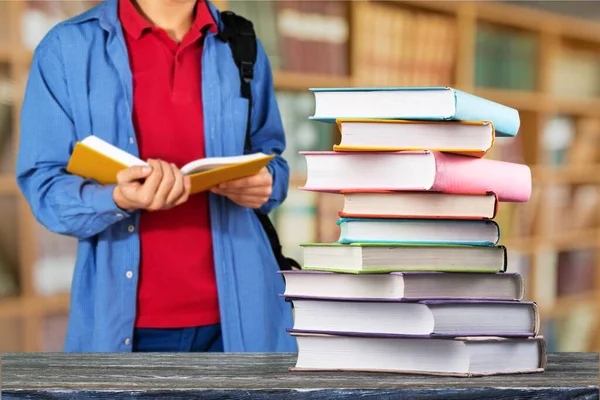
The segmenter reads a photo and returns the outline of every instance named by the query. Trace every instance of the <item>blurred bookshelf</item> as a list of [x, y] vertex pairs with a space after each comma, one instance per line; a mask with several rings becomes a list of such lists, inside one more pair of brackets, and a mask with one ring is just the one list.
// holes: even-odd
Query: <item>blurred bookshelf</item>
[[[339, 234], [335, 223], [340, 205], [340, 196], [302, 192], [296, 188], [304, 184], [305, 166], [299, 150], [329, 150], [339, 137], [335, 127], [308, 121], [314, 106], [308, 87], [383, 86], [452, 86], [518, 108], [521, 116], [521, 130], [515, 139], [498, 139], [489, 157], [528, 164], [533, 170], [534, 188], [531, 200], [524, 204], [501, 204], [498, 220], [502, 233], [501, 243], [508, 246], [509, 271], [520, 272], [526, 280], [526, 298], [537, 302], [541, 310], [541, 333], [548, 338], [549, 351], [600, 351], [600, 174], [596, 174], [600, 164], [600, 21], [566, 16], [564, 10], [554, 12], [511, 2], [421, 1], [338, 1], [264, 0], [215, 1], [220, 9], [231, 9], [253, 20], [273, 67], [276, 94], [286, 132], [287, 148], [285, 154], [292, 170], [288, 200], [271, 215], [281, 237], [285, 253], [302, 261], [299, 243], [309, 241], [336, 241]], [[72, 239], [50, 233], [36, 223], [14, 182], [14, 159], [19, 128], [19, 109], [33, 49], [42, 36], [56, 23], [99, 3], [90, 1], [0, 1], [0, 214], [0, 351], [61, 351], [66, 329], [70, 283], [77, 243]]]

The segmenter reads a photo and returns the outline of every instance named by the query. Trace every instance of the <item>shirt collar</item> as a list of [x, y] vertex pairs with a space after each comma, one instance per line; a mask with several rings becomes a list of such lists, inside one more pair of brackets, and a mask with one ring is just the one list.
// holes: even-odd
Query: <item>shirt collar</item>
[[[131, 0], [119, 0], [119, 18], [124, 29], [135, 39], [139, 39], [145, 32], [150, 31], [155, 27], [141, 15]], [[198, 0], [196, 4], [195, 17], [191, 28], [203, 32], [207, 29], [213, 32], [217, 32], [217, 26], [208, 5], [206, 1], [202, 0]]]

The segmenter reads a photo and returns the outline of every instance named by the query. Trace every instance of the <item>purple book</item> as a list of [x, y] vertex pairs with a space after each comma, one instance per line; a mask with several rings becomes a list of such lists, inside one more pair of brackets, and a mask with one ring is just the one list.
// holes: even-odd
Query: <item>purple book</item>
[[467, 336], [534, 337], [538, 335], [540, 323], [538, 307], [535, 302], [496, 301], [475, 299], [453, 300], [424, 300], [416, 302], [396, 301], [359, 301], [348, 299], [288, 298], [294, 304], [295, 314], [294, 325], [290, 332], [330, 334], [354, 336], [401, 337], [463, 337]]
[[501, 273], [495, 274], [477, 273], [417, 272], [396, 272], [384, 274], [345, 274], [330, 272], [301, 270], [280, 272], [285, 277], [286, 287], [284, 297], [296, 298], [348, 299], [358, 301], [416, 301], [428, 299], [438, 299], [442, 300], [463, 299], [518, 301], [523, 300], [524, 288], [522, 277], [515, 273]]

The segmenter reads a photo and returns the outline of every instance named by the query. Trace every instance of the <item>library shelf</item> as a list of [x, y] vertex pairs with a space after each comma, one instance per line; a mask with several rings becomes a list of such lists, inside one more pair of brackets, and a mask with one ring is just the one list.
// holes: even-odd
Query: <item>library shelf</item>
[[484, 88], [478, 87], [473, 90], [474, 94], [479, 96], [517, 109], [520, 111], [543, 111], [547, 102], [545, 96], [540, 93], [515, 90], [488, 88]]
[[551, 183], [555, 184], [578, 183], [600, 183], [600, 174], [594, 173], [596, 171], [600, 171], [600, 164], [595, 163], [586, 165], [566, 167], [550, 166], [535, 166], [531, 168], [532, 172], [532, 178], [534, 183]]
[[465, 14], [476, 20], [522, 30], [543, 33], [574, 39], [583, 40], [595, 43], [600, 43], [600, 25], [596, 22], [558, 14], [553, 12], [517, 5], [494, 1], [474, 1], [470, 2], [452, 1], [393, 0], [394, 2], [418, 9], [458, 16]]
[[555, 96], [546, 102], [548, 105], [545, 111], [563, 114], [568, 114], [587, 117], [600, 117], [600, 99], [594, 98], [561, 98]]
[[14, 195], [18, 193], [18, 189], [15, 178], [12, 174], [5, 173], [7, 174], [0, 174], [0, 195]]
[[11, 63], [13, 58], [13, 52], [8, 44], [0, 44], [0, 63]]
[[542, 318], [547, 319], [558, 318], [568, 316], [573, 309], [577, 307], [586, 306], [594, 308], [599, 311], [597, 299], [600, 294], [595, 290], [571, 295], [564, 295], [555, 299], [551, 306], [540, 306], [540, 314]]
[[285, 71], [273, 71], [274, 81], [274, 87], [278, 90], [306, 91], [312, 87], [345, 87], [352, 86], [351, 79], [350, 77], [338, 76], [331, 76], [327, 75]]
[[541, 249], [549, 247], [558, 251], [569, 251], [578, 249], [593, 248], [600, 249], [600, 243], [597, 241], [600, 236], [600, 229], [595, 228], [576, 231], [569, 231], [562, 233], [557, 233], [547, 236], [510, 237], [507, 239], [501, 239], [500, 244], [506, 246], [509, 252], [515, 251], [526, 254], [533, 254]]
[[70, 293], [60, 293], [58, 294], [46, 295], [24, 296], [11, 297], [0, 299], [0, 318], [8, 318], [17, 316], [32, 317], [37, 317], [50, 314], [65, 313], [69, 311]]

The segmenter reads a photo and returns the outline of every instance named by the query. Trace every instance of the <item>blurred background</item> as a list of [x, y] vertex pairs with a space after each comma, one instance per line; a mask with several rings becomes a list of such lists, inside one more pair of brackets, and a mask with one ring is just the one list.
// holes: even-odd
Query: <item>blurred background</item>
[[[341, 196], [308, 193], [295, 189], [305, 182], [305, 164], [299, 150], [330, 150], [339, 137], [335, 127], [307, 120], [313, 112], [313, 96], [306, 89], [310, 87], [378, 86], [452, 86], [519, 109], [522, 127], [516, 138], [498, 139], [490, 158], [529, 164], [533, 170], [534, 190], [530, 202], [523, 204], [502, 204], [497, 220], [501, 224], [502, 244], [508, 245], [509, 271], [522, 273], [526, 283], [525, 299], [537, 301], [541, 314], [541, 333], [547, 338], [549, 351], [600, 351], [600, 226], [599, 222], [600, 204], [600, 2], [594, 1], [459, 1], [348, 1], [266, 0], [258, 1], [216, 1], [217, 7], [233, 10], [253, 20], [271, 62], [280, 109], [286, 130], [288, 146], [285, 155], [293, 171], [287, 202], [272, 214], [287, 255], [302, 260], [299, 242], [338, 240], [336, 223]], [[56, 23], [96, 5], [98, 1], [0, 1], [0, 352], [61, 351], [66, 330], [70, 284], [76, 251], [75, 240], [50, 233], [34, 221], [14, 182], [14, 164], [19, 126], [19, 112], [32, 52], [39, 40]]]

